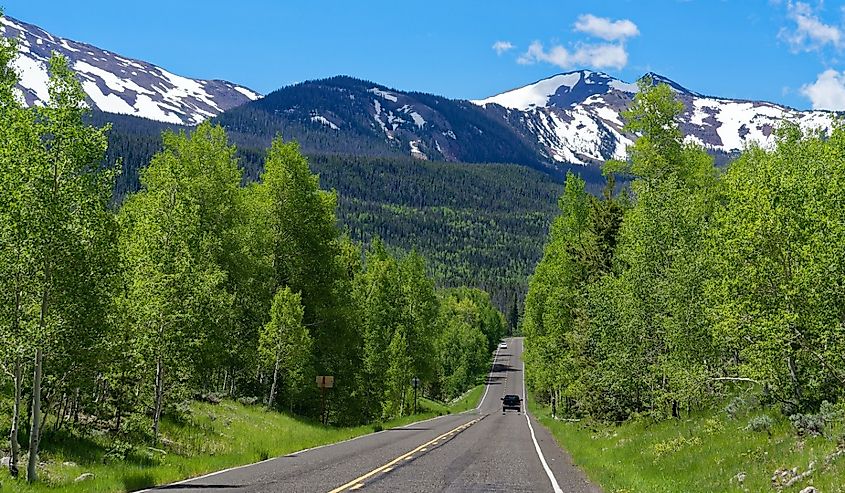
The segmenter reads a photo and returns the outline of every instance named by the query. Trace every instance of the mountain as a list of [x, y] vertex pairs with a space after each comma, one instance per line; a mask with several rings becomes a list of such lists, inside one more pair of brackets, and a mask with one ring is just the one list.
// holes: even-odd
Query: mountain
[[235, 141], [254, 147], [266, 147], [275, 135], [280, 134], [285, 138], [299, 141], [304, 151], [310, 153], [346, 154], [374, 156], [408, 156], [420, 159], [459, 162], [506, 162], [541, 167], [535, 143], [519, 138], [505, 121], [492, 117], [489, 111], [468, 101], [450, 99], [425, 93], [400, 91], [371, 82], [343, 76], [320, 80], [303, 82], [277, 90], [260, 99], [223, 113], [214, 120], [227, 128]]
[[[558, 75], [484, 99], [472, 102], [490, 111], [499, 112], [523, 138], [538, 142], [542, 159], [549, 163], [595, 164], [610, 159], [624, 159], [633, 137], [623, 131], [622, 113], [630, 104], [638, 90], [637, 84], [627, 83], [602, 73], [587, 71], [578, 71]], [[692, 91], [661, 75], [650, 73], [643, 76], [655, 83], [665, 83], [671, 87], [685, 107], [679, 122], [687, 140], [700, 144], [715, 154], [731, 155], [753, 142], [765, 146], [773, 144], [773, 131], [782, 121], [791, 121], [805, 128], [831, 128], [834, 114], [823, 111], [801, 111], [767, 102], [730, 99], [706, 96]]]
[[27, 105], [43, 105], [48, 98], [48, 60], [54, 51], [66, 56], [71, 68], [77, 73], [92, 107], [107, 113], [131, 115], [173, 124], [195, 125], [208, 118], [260, 97], [257, 93], [245, 87], [221, 80], [202, 80], [183, 77], [146, 62], [127, 58], [91, 45], [55, 36], [36, 26], [8, 17], [1, 17], [0, 26], [3, 36], [17, 39], [19, 54], [13, 63], [21, 78], [17, 88]]
[[[561, 74], [481, 100], [471, 101], [449, 99], [429, 94], [396, 90], [371, 82], [344, 76], [300, 83], [280, 89], [260, 99], [222, 113], [216, 120], [228, 129], [236, 141], [258, 148], [263, 147], [277, 134], [299, 141], [305, 152], [377, 156], [401, 156], [457, 162], [507, 162], [560, 171], [563, 164], [596, 165], [610, 159], [625, 159], [634, 137], [623, 130], [623, 114], [638, 91], [638, 84], [626, 82], [602, 73], [583, 70]], [[702, 145], [723, 162], [751, 143], [768, 146], [774, 142], [774, 129], [784, 121], [792, 121], [804, 128], [831, 128], [834, 114], [823, 111], [801, 111], [767, 102], [711, 97], [692, 91], [664, 76], [650, 72], [641, 78], [669, 85], [684, 106], [679, 123], [688, 140]]]
[[[257, 156], [276, 134], [299, 141], [305, 153], [386, 157], [391, 156], [453, 162], [508, 162], [559, 173], [568, 165], [597, 165], [609, 159], [624, 159], [634, 137], [623, 131], [623, 115], [638, 90], [638, 85], [588, 70], [563, 73], [474, 102], [418, 92], [403, 91], [347, 76], [308, 81], [281, 88], [263, 97], [244, 87], [226, 81], [188, 79], [143, 61], [129, 59], [93, 46], [58, 37], [32, 25], [5, 16], [0, 23], [4, 36], [18, 38], [20, 52], [14, 63], [22, 78], [18, 88], [26, 104], [43, 104], [47, 97], [47, 61], [52, 50], [64, 54], [79, 76], [93, 109], [107, 114], [97, 120], [109, 120], [108, 114], [136, 116], [170, 125], [192, 126], [210, 117], [227, 128], [234, 142]], [[801, 111], [767, 102], [721, 98], [699, 94], [659, 74], [649, 73], [642, 77], [671, 86], [684, 106], [679, 125], [689, 141], [701, 144], [723, 162], [752, 142], [765, 146], [773, 144], [773, 131], [783, 121], [792, 121], [805, 128], [831, 128], [834, 114], [822, 111]], [[147, 148], [163, 126], [149, 125], [113, 116], [113, 120]], [[147, 152], [138, 152], [138, 159], [143, 159]]]

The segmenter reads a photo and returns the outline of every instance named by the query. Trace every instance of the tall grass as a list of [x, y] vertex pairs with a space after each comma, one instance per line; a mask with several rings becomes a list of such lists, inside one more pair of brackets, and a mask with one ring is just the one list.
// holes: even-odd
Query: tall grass
[[[529, 402], [530, 411], [544, 424], [590, 478], [610, 493], [647, 492], [653, 493], [672, 492], [696, 493], [729, 492], [798, 492], [809, 486], [814, 486], [822, 493], [845, 493], [845, 454], [832, 457], [843, 446], [842, 437], [845, 426], [840, 422], [829, 427], [824, 436], [799, 436], [791, 423], [779, 413], [760, 409], [733, 417], [723, 411], [702, 412], [687, 419], [672, 420], [655, 423], [645, 420], [633, 421], [619, 426], [588, 422], [569, 422], [552, 419], [548, 408]], [[812, 462], [813, 474], [788, 487], [774, 487], [772, 479], [775, 471], [797, 468], [799, 474], [809, 469]]]

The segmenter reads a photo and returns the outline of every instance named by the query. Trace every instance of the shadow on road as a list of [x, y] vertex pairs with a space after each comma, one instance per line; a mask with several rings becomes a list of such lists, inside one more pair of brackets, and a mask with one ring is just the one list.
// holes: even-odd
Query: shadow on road
[[235, 489], [244, 488], [248, 485], [242, 484], [235, 485], [217, 484], [181, 484], [175, 485], [162, 486], [154, 489], [157, 490], [196, 489]]
[[520, 371], [516, 368], [512, 367], [509, 365], [495, 363], [492, 368], [492, 372], [496, 373], [497, 372], [509, 372]]

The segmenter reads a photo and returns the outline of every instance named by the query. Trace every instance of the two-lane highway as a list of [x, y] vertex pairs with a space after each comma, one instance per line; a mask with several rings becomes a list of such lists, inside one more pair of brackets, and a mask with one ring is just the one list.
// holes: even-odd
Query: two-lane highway
[[482, 401], [475, 410], [457, 415], [448, 415], [402, 427], [383, 431], [344, 442], [292, 454], [159, 488], [171, 491], [270, 492], [433, 492], [437, 491], [458, 492], [601, 492], [599, 488], [590, 484], [542, 426], [524, 413], [501, 412], [501, 396], [514, 393], [524, 399], [522, 338], [507, 339], [508, 348], [497, 351]]

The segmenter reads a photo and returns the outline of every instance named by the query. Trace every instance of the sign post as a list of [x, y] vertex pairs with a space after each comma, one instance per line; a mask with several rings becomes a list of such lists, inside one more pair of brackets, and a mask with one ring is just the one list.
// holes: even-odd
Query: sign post
[[412, 378], [411, 383], [414, 389], [414, 414], [418, 413], [417, 412], [417, 390], [419, 386], [420, 382], [419, 378], [415, 376], [415, 377]]
[[316, 383], [321, 392], [321, 424], [327, 424], [327, 418], [325, 406], [325, 393], [326, 389], [333, 388], [334, 378], [333, 376], [316, 376]]

